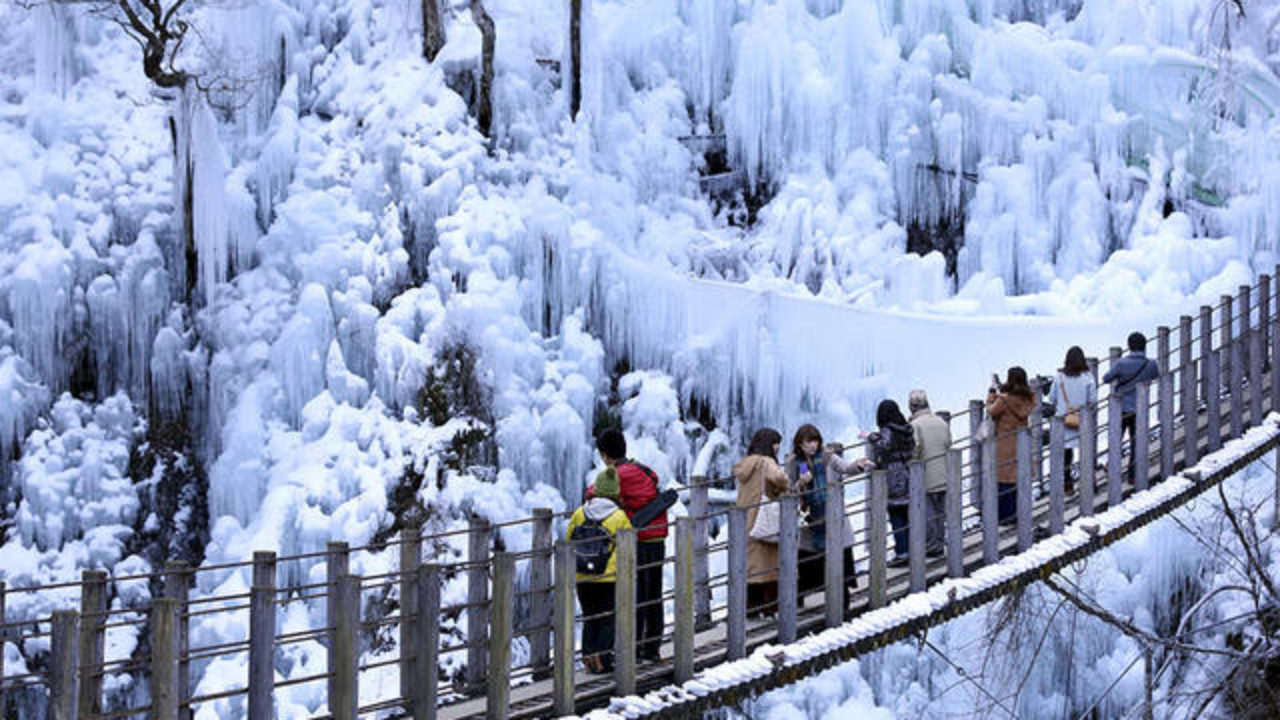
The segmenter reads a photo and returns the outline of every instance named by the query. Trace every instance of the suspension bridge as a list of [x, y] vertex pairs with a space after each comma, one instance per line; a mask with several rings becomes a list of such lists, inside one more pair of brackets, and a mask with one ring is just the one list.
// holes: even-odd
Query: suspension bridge
[[[690, 717], [790, 683], [958, 616], [1029, 585], [1166, 515], [1280, 446], [1280, 430], [1267, 418], [1280, 401], [1280, 300], [1270, 275], [1154, 334], [1159, 380], [1139, 385], [1133, 449], [1134, 481], [1128, 485], [1119, 404], [1101, 387], [1099, 402], [1081, 410], [1077, 491], [1067, 495], [1063, 422], [1036, 411], [1031, 426], [1017, 433], [1017, 522], [997, 523], [996, 439], [975, 440], [984, 405], [979, 399], [948, 417], [957, 440], [947, 452], [946, 550], [937, 558], [926, 551], [923, 464], [913, 464], [909, 511], [909, 562], [901, 569], [888, 563], [887, 482], [878, 471], [827, 484], [826, 526], [852, 525], [858, 582], [847, 598], [841, 548], [833, 542], [823, 557], [823, 585], [803, 599], [799, 594], [799, 497], [780, 497], [779, 596], [770, 618], [747, 617], [746, 508], [726, 504], [718, 482], [698, 476], [679, 487], [687, 513], [677, 517], [663, 562], [668, 587], [660, 599], [666, 623], [659, 661], [640, 661], [635, 643], [637, 558], [634, 531], [619, 533], [614, 669], [610, 675], [587, 675], [581, 668], [572, 548], [561, 538], [566, 516], [544, 509], [517, 521], [492, 525], [479, 516], [448, 532], [426, 532], [420, 520], [404, 519], [398, 538], [361, 547], [333, 541], [317, 552], [285, 556], [260, 551], [244, 562], [190, 567], [172, 561], [160, 573], [113, 577], [90, 569], [77, 581], [41, 586], [0, 586], [0, 636], [23, 656], [48, 658], [16, 670], [0, 665], [0, 716], [20, 707], [54, 720], [109, 720], [132, 717], [189, 720], [212, 709], [259, 720], [279, 717], [283, 698], [304, 689], [325, 700], [311, 720], [398, 717], [432, 720], [566, 716], [606, 707], [628, 717]], [[240, 641], [212, 641], [191, 629], [214, 619], [239, 631]], [[303, 667], [289, 648], [312, 643], [328, 658], [323, 668]], [[252, 578], [243, 593], [201, 594], [234, 572]], [[361, 554], [393, 559], [386, 571], [362, 576], [350, 572]], [[195, 684], [215, 662], [238, 669], [234, 682]], [[304, 564], [326, 568], [313, 582], [280, 582]], [[511, 553], [502, 536], [530, 536], [528, 549]], [[1090, 366], [1097, 375], [1121, 356], [1117, 347]], [[131, 652], [108, 651], [122, 634], [139, 639]], [[58, 608], [41, 617], [21, 610], [32, 605]], [[150, 600], [126, 603], [142, 582]], [[324, 619], [301, 628], [297, 617]]]

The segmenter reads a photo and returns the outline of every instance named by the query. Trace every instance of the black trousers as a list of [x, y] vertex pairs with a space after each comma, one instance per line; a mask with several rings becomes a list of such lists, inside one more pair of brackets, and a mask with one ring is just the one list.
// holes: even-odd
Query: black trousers
[[665, 555], [665, 540], [637, 542], [637, 612], [636, 627], [637, 655], [642, 658], [655, 658], [659, 655], [664, 626], [664, 616], [662, 599], [663, 587], [663, 569], [662, 565]]
[[888, 515], [893, 536], [895, 556], [906, 557], [909, 552], [909, 510], [906, 504], [888, 506]]
[[615, 582], [578, 582], [576, 586], [577, 596], [584, 616], [581, 647], [584, 656], [602, 654], [606, 665], [611, 664], [614, 650], [615, 598]]
[[749, 618], [755, 618], [777, 614], [778, 586], [777, 580], [768, 582], [752, 583], [747, 583], [747, 614]]
[[1017, 509], [1018, 489], [1016, 484], [1001, 484], [997, 484], [998, 492], [998, 520], [999, 524], [1011, 524], [1016, 522]]
[[1129, 451], [1129, 456], [1126, 473], [1126, 477], [1130, 482], [1134, 482], [1135, 469], [1136, 447], [1135, 441], [1136, 429], [1136, 413], [1122, 413], [1122, 435], [1125, 439], [1124, 443]]
[[[821, 551], [813, 552], [801, 550], [799, 554], [798, 581], [799, 580], [798, 598], [802, 604], [806, 594], [822, 590], [825, 585], [825, 553]], [[846, 595], [857, 587], [857, 583], [852, 548], [845, 548], [842, 554], [843, 573], [846, 587]]]

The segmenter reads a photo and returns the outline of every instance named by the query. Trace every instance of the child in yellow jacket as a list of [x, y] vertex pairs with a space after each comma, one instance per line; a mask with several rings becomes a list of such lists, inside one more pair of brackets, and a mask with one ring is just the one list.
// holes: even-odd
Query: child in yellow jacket
[[613, 655], [616, 566], [616, 546], [613, 540], [619, 530], [632, 526], [625, 512], [619, 505], [620, 483], [616, 472], [611, 466], [597, 476], [592, 497], [574, 512], [570, 520], [567, 537], [573, 543], [577, 567], [577, 595], [584, 619], [581, 645], [584, 664], [589, 672], [606, 673], [611, 671]]

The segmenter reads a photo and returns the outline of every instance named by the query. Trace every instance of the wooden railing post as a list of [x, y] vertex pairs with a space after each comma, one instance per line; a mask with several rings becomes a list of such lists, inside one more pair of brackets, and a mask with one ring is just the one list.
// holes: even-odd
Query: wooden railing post
[[983, 443], [975, 441], [978, 429], [985, 416], [985, 404], [981, 399], [969, 401], [970, 441], [969, 461], [971, 470], [971, 481], [969, 497], [969, 504], [981, 513], [983, 506], [982, 492], [984, 472]]
[[694, 568], [696, 585], [695, 598], [695, 628], [701, 630], [711, 627], [711, 594], [709, 586], [708, 532], [707, 523], [708, 499], [708, 478], [699, 476], [691, 478], [690, 493], [690, 513], [694, 520]]
[[436, 720], [436, 711], [439, 659], [439, 627], [437, 620], [440, 616], [441, 593], [439, 565], [428, 563], [420, 566], [417, 573], [417, 585], [418, 607], [425, 621], [417, 624], [418, 635], [416, 639], [416, 681], [413, 698], [413, 720]]
[[1229, 421], [1230, 435], [1232, 439], [1238, 438], [1243, 434], [1244, 422], [1244, 398], [1245, 364], [1243, 354], [1243, 336], [1235, 336], [1229, 346], [1230, 381], [1229, 388]]
[[359, 694], [358, 688], [359, 646], [358, 633], [360, 622], [361, 589], [362, 581], [360, 576], [345, 575], [338, 579], [336, 598], [337, 602], [336, 623], [334, 634], [336, 665], [330, 668], [334, 681], [334, 693], [329, 697], [330, 714], [334, 720], [356, 720]]
[[621, 528], [615, 536], [616, 552], [615, 612], [614, 621], [614, 677], [616, 693], [621, 696], [634, 695], [636, 686], [637, 652], [636, 632], [637, 624], [637, 552], [636, 531], [632, 528]]
[[1181, 344], [1179, 350], [1180, 405], [1184, 420], [1183, 424], [1184, 436], [1184, 467], [1190, 467], [1198, 461], [1199, 438], [1196, 366], [1193, 361], [1192, 346], [1194, 339], [1192, 333], [1193, 317], [1183, 315], [1180, 319], [1180, 334]]
[[999, 560], [998, 487], [998, 475], [996, 471], [996, 441], [993, 437], [989, 442], [984, 443], [983, 452], [983, 468], [982, 488], [983, 498], [981, 518], [983, 532], [983, 564], [991, 564]]
[[467, 631], [467, 666], [465, 674], [468, 695], [482, 691], [487, 675], [487, 647], [489, 616], [489, 601], [490, 525], [486, 519], [473, 514], [469, 520], [468, 549], [468, 562], [470, 566], [467, 572], [468, 588]]
[[1080, 452], [1080, 470], [1077, 490], [1079, 494], [1080, 512], [1081, 517], [1093, 516], [1095, 509], [1095, 489], [1097, 456], [1098, 404], [1086, 404], [1080, 408], [1080, 426], [1079, 430]]
[[948, 575], [953, 578], [964, 577], [963, 536], [962, 477], [962, 457], [960, 449], [952, 449], [947, 452], [947, 490], [945, 502], [946, 512], [945, 522], [946, 528], [946, 544]]
[[249, 613], [248, 710], [248, 720], [270, 720], [274, 719], [273, 700], [275, 666], [274, 659], [276, 628], [275, 598], [276, 586], [276, 552], [258, 551], [253, 554], [253, 572]]
[[697, 582], [695, 568], [695, 545], [694, 538], [696, 523], [692, 517], [676, 517], [675, 600], [674, 606], [675, 618], [673, 653], [674, 675], [676, 683], [682, 683], [692, 678], [694, 673], [695, 618]]
[[1254, 427], [1260, 425], [1263, 417], [1263, 401], [1264, 397], [1263, 382], [1263, 369], [1264, 355], [1263, 334], [1261, 327], [1254, 327], [1247, 336], [1248, 344], [1249, 403], [1250, 417], [1249, 426]]
[[534, 508], [533, 513], [533, 531], [529, 578], [531, 599], [528, 623], [531, 627], [529, 632], [530, 658], [534, 679], [542, 679], [550, 675], [551, 627], [553, 598], [552, 589], [552, 565], [553, 543], [552, 534], [553, 512], [548, 508]]
[[728, 560], [727, 564], [728, 584], [727, 611], [727, 659], [732, 660], [739, 659], [745, 656], [746, 635], [747, 573], [747, 538], [748, 534], [746, 508], [735, 506], [728, 510]]
[[1267, 355], [1271, 347], [1271, 275], [1263, 274], [1258, 277], [1259, 296], [1258, 301], [1259, 308], [1257, 330], [1261, 337], [1259, 344], [1262, 352], [1264, 372], [1269, 364]]
[[1065, 462], [1065, 427], [1063, 417], [1055, 415], [1050, 421], [1049, 474], [1049, 533], [1056, 535], [1063, 532], [1065, 513], [1065, 478], [1070, 471]]
[[1148, 489], [1150, 478], [1150, 440], [1149, 436], [1150, 414], [1150, 381], [1136, 383], [1136, 396], [1134, 436], [1134, 481], [1136, 490], [1141, 491]]
[[[327, 651], [328, 668], [334, 668], [338, 666], [336, 629], [341, 608], [339, 595], [340, 591], [339, 580], [350, 573], [350, 554], [348, 542], [329, 541], [326, 547], [326, 569], [327, 597], [326, 601]], [[330, 673], [327, 681], [328, 697], [333, 697], [337, 691], [334, 674]]]
[[79, 629], [80, 620], [78, 612], [70, 610], [52, 612], [51, 650], [49, 664], [49, 697], [47, 713], [47, 720], [78, 720], [77, 698]]
[[1123, 411], [1120, 393], [1112, 393], [1109, 398], [1107, 409], [1107, 446], [1106, 457], [1107, 479], [1107, 495], [1108, 507], [1115, 507], [1122, 501], [1123, 493], [1124, 464], [1123, 459], [1124, 450], [1123, 443]]
[[107, 605], [106, 594], [107, 572], [100, 570], [86, 570], [82, 572], [80, 619], [78, 656], [79, 654], [78, 717], [87, 718], [102, 713], [104, 670], [105, 629]]
[[1020, 553], [1032, 546], [1034, 525], [1032, 511], [1033, 504], [1032, 483], [1031, 430], [1027, 428], [1018, 429], [1016, 438], [1015, 477], [1017, 490], [1016, 507], [1017, 548]]
[[1224, 383], [1229, 383], [1232, 376], [1230, 350], [1234, 336], [1234, 298], [1229, 295], [1221, 295], [1219, 326], [1220, 339], [1219, 344], [1222, 351], [1221, 362], [1222, 379]]
[[[797, 612], [798, 596], [799, 504], [797, 496], [789, 493], [779, 499], [779, 526], [778, 635], [779, 643], [789, 643], [795, 640], [797, 632]], [[832, 534], [828, 532], [826, 536], [828, 540], [842, 546], [843, 533]]]
[[[0, 683], [4, 676], [4, 648], [9, 636], [9, 628], [5, 626], [7, 624], [5, 607], [6, 603], [7, 584], [4, 580], [0, 580]], [[0, 717], [7, 718], [8, 714], [7, 702], [9, 691], [0, 689]]]
[[888, 495], [886, 470], [875, 470], [871, 473], [866, 521], [869, 563], [868, 575], [869, 587], [869, 605], [872, 610], [882, 607], [887, 603], [887, 527]]
[[189, 660], [185, 659], [190, 650], [189, 629], [189, 598], [193, 575], [190, 565], [183, 561], [168, 561], [165, 566], [165, 595], [178, 603], [176, 634], [178, 663], [176, 692], [179, 704], [178, 713], [178, 720], [190, 720], [194, 714], [190, 705], [184, 705], [191, 697]]
[[1221, 373], [1223, 356], [1227, 351], [1223, 348], [1211, 352], [1208, 359], [1207, 373], [1211, 390], [1207, 402], [1207, 450], [1214, 453], [1221, 448], [1222, 440], [1222, 380]]
[[925, 589], [926, 581], [926, 519], [927, 513], [925, 495], [925, 482], [924, 463], [913, 460], [909, 465], [908, 504], [908, 560], [909, 592], [918, 592]]
[[489, 672], [487, 680], [487, 693], [486, 716], [488, 720], [506, 720], [509, 715], [511, 676], [511, 649], [514, 628], [515, 574], [515, 558], [510, 552], [499, 552], [494, 556], [493, 569], [493, 587], [491, 621], [489, 637]]
[[1173, 476], [1175, 469], [1175, 441], [1174, 378], [1172, 374], [1164, 374], [1159, 377], [1158, 384], [1159, 420], [1160, 424], [1159, 435], [1161, 447], [1160, 456], [1161, 478], [1166, 479]]
[[845, 515], [844, 486], [839, 480], [829, 476], [826, 487], [825, 534], [827, 540], [824, 556], [824, 603], [826, 628], [842, 625], [846, 601], [843, 562], [843, 541], [845, 525]]
[[1042, 407], [1045, 387], [1050, 381], [1046, 378], [1036, 378], [1031, 381], [1033, 393], [1033, 404], [1031, 413], [1028, 420], [1030, 445], [1029, 450], [1029, 456], [1032, 460], [1029, 466], [1029, 476], [1032, 486], [1039, 492], [1045, 492], [1042, 463], [1043, 453], [1043, 440], [1042, 433], [1044, 425], [1044, 419]]
[[1248, 356], [1251, 347], [1250, 336], [1253, 332], [1252, 313], [1252, 287], [1248, 284], [1243, 284], [1238, 287], [1238, 306], [1239, 328], [1237, 332], [1237, 337], [1240, 347], [1243, 377], [1247, 379], [1249, 375], [1252, 358]]
[[1269, 354], [1268, 368], [1270, 372], [1269, 411], [1274, 412], [1280, 411], [1280, 267], [1276, 267], [1276, 282], [1268, 296], [1274, 301], [1274, 309], [1269, 302], [1266, 316], [1267, 338], [1265, 345]]
[[555, 600], [553, 676], [553, 708], [556, 716], [567, 716], [575, 714], [575, 622], [576, 562], [572, 543], [563, 539], [558, 539], [555, 544]]
[[1212, 306], [1204, 305], [1199, 309], [1199, 341], [1198, 350], [1199, 354], [1200, 400], [1207, 405], [1210, 395], [1211, 387], [1208, 375], [1210, 358], [1213, 351], [1212, 320]]
[[179, 690], [179, 617], [182, 605], [175, 598], [162, 597], [153, 599], [150, 617], [151, 639], [151, 720], [178, 720], [180, 703]]
[[[1275, 485], [1273, 515], [1273, 530], [1280, 530], [1280, 447], [1278, 447], [1273, 458], [1273, 466], [1275, 469]], [[1280, 338], [1280, 333], [1275, 336]], [[1276, 289], [1280, 292], [1280, 287]], [[1280, 271], [1277, 276], [1280, 277]]]
[[420, 616], [418, 608], [417, 578], [422, 556], [421, 543], [422, 519], [414, 513], [403, 517], [400, 534], [399, 559], [399, 591], [400, 597], [399, 640], [400, 697], [410, 701], [415, 696], [416, 660], [413, 651]]

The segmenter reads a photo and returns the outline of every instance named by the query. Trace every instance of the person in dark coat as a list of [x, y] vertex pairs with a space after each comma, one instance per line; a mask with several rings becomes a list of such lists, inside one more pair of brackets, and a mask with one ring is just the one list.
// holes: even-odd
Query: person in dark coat
[[867, 435], [869, 465], [878, 470], [886, 470], [888, 490], [888, 514], [894, 538], [895, 556], [887, 563], [894, 568], [904, 566], [908, 563], [909, 543], [909, 518], [908, 509], [910, 476], [909, 464], [913, 458], [915, 446], [914, 431], [895, 401], [886, 399], [880, 403], [877, 409], [877, 431]]
[[1127, 342], [1129, 353], [1115, 362], [1101, 380], [1111, 385], [1113, 400], [1119, 399], [1121, 411], [1122, 431], [1128, 445], [1129, 457], [1127, 468], [1127, 478], [1131, 483], [1134, 479], [1134, 436], [1136, 427], [1137, 383], [1153, 381], [1159, 377], [1159, 365], [1145, 356], [1146, 338], [1141, 333], [1135, 332], [1128, 337]]
[[[643, 528], [637, 528], [636, 619], [637, 655], [642, 660], [658, 660], [664, 624], [662, 564], [665, 558], [665, 542], [668, 532], [668, 513], [664, 512]], [[629, 519], [659, 495], [659, 479], [655, 472], [641, 463], [627, 458], [626, 439], [620, 430], [610, 429], [601, 433], [597, 440], [597, 448], [603, 462], [616, 470], [620, 484], [619, 503]], [[588, 487], [588, 498], [592, 491]]]
[[997, 451], [998, 509], [999, 523], [1006, 524], [1016, 521], [1017, 495], [1017, 432], [1028, 426], [1028, 420], [1035, 405], [1035, 397], [1029, 383], [1025, 369], [1015, 366], [1008, 369], [1005, 382], [998, 387], [993, 386], [989, 391], [986, 403], [986, 409], [994, 424]]

